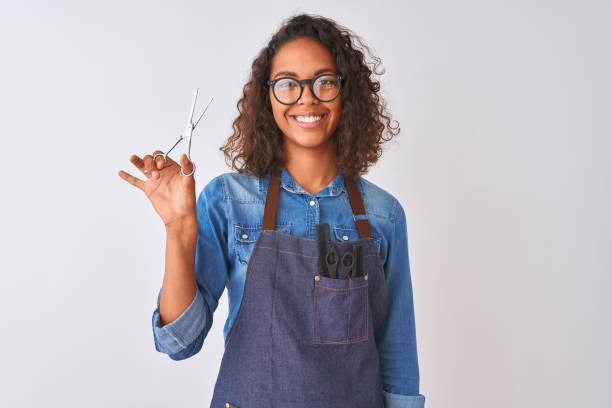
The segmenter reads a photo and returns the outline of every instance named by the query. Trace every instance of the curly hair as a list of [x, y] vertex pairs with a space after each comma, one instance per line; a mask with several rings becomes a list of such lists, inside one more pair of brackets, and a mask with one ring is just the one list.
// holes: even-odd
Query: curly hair
[[[341, 118], [333, 136], [335, 140], [336, 163], [347, 176], [356, 176], [366, 173], [369, 167], [377, 162], [382, 153], [381, 145], [399, 133], [399, 123], [393, 125], [384, 100], [380, 93], [380, 83], [372, 78], [372, 74], [381, 75], [386, 71], [376, 71], [381, 62], [363, 42], [361, 38], [345, 27], [328, 18], [316, 15], [298, 14], [285, 21], [252, 63], [250, 78], [243, 88], [243, 94], [237, 105], [239, 114], [232, 124], [233, 133], [219, 150], [223, 151], [226, 163], [240, 172], [246, 171], [259, 176], [284, 162], [283, 135], [274, 119], [267, 85], [273, 57], [282, 45], [299, 37], [311, 37], [326, 47], [335, 59], [337, 67], [345, 79], [341, 101]], [[364, 51], [370, 55], [374, 62], [367, 61]]]

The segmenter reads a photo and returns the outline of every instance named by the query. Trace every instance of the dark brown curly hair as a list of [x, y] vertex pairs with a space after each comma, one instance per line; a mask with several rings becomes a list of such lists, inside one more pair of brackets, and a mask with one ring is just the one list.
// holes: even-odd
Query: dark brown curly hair
[[[372, 74], [381, 75], [386, 71], [376, 72], [381, 62], [356, 34], [332, 20], [321, 16], [305, 14], [298, 14], [285, 21], [252, 63], [250, 78], [243, 88], [243, 94], [237, 105], [239, 115], [232, 123], [233, 133], [220, 149], [224, 154], [226, 163], [240, 172], [246, 171], [259, 176], [284, 162], [283, 136], [274, 119], [267, 84], [269, 78], [272, 59], [282, 45], [299, 37], [311, 37], [326, 47], [334, 57], [339, 70], [345, 79], [342, 90], [341, 107], [341, 118], [333, 136], [335, 140], [336, 162], [346, 176], [354, 176], [366, 173], [369, 167], [377, 162], [382, 153], [381, 145], [399, 133], [399, 124], [392, 125], [390, 116], [386, 108], [386, 103], [380, 94], [380, 82], [373, 79]], [[367, 62], [364, 51], [370, 55], [374, 62]], [[235, 162], [242, 162], [239, 167]]]

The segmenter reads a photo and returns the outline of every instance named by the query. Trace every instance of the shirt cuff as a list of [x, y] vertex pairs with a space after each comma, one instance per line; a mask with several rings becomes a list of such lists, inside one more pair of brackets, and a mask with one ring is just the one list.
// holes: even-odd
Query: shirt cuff
[[390, 393], [384, 390], [383, 389], [383, 393], [385, 402], [385, 408], [424, 408], [425, 396], [420, 394], [416, 395], [406, 395]]
[[177, 319], [164, 326], [161, 321], [159, 313], [159, 304], [153, 313], [152, 322], [155, 347], [157, 351], [168, 354], [175, 354], [187, 348], [201, 333], [205, 326], [204, 300], [199, 290], [196, 289], [196, 293], [192, 302]]

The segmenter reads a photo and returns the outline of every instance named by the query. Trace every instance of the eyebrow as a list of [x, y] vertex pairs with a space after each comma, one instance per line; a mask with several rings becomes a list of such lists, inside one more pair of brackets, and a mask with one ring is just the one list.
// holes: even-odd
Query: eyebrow
[[[292, 76], [297, 77], [297, 74], [293, 72], [287, 71], [280, 71], [273, 77], [275, 78], [282, 75], [288, 76]], [[336, 71], [331, 68], [325, 68], [318, 70], [313, 74], [316, 76], [322, 73], [327, 72], [331, 72], [336, 73]]]

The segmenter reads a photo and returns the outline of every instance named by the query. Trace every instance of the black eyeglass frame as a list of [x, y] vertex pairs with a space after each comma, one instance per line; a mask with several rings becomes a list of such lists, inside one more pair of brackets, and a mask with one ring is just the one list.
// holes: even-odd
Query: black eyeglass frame
[[[330, 102], [336, 99], [340, 94], [342, 90], [344, 78], [341, 74], [329, 73], [323, 73], [313, 78], [309, 79], [305, 79], [299, 80], [293, 77], [280, 77], [270, 81], [267, 81], [267, 85], [272, 87], [273, 93], [276, 100], [280, 103], [284, 105], [292, 105], [298, 102], [301, 97], [303, 93], [304, 88], [304, 84], [309, 84], [311, 87], [311, 91], [314, 97], [321, 102]], [[318, 97], [312, 89], [313, 83], [318, 79], [324, 76], [331, 76], [336, 77], [339, 82], [339, 89], [337, 94], [331, 99], [327, 100], [323, 100]], [[291, 103], [285, 103], [279, 100], [275, 92], [275, 84], [282, 79], [290, 79], [295, 81], [299, 83], [300, 87], [300, 93], [295, 102]]]

